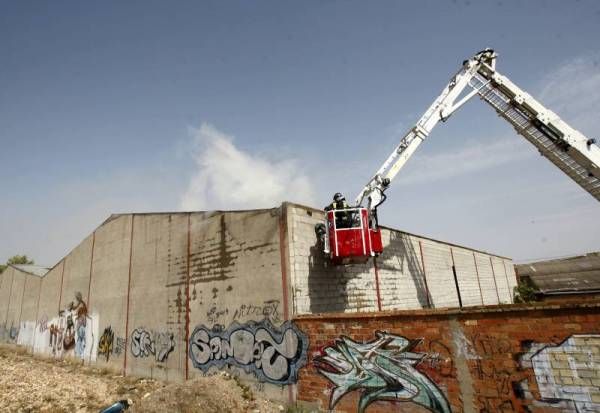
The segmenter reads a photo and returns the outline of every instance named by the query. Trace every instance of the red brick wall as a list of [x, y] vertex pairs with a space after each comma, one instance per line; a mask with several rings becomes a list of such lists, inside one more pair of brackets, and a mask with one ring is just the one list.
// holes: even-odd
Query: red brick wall
[[[537, 412], [600, 411], [600, 302], [584, 304], [517, 306], [441, 311], [429, 310], [355, 314], [333, 314], [297, 317], [295, 321], [300, 329], [308, 335], [310, 343], [307, 366], [301, 370], [298, 386], [298, 400], [327, 411], [335, 385], [321, 373], [336, 370], [319, 358], [327, 349], [343, 360], [336, 372], [347, 372], [354, 361], [337, 350], [352, 348], [344, 345], [339, 337], [345, 336], [361, 344], [376, 341], [375, 331], [385, 331], [393, 338], [400, 337], [398, 343], [410, 343], [415, 346], [400, 353], [385, 353], [386, 345], [371, 345], [356, 351], [354, 371], [359, 375], [348, 374], [340, 376], [340, 383], [357, 385], [348, 389], [333, 408], [341, 412], [357, 412], [360, 396], [376, 390], [389, 389], [402, 382], [402, 375], [395, 383], [398, 361], [409, 355], [413, 355], [415, 376], [423, 375], [419, 385], [433, 386], [436, 399], [446, 399], [436, 406], [429, 405], [429, 409], [391, 394], [392, 401], [375, 401], [366, 408], [366, 413], [400, 411], [445, 411], [445, 405], [453, 412], [472, 411], [482, 412], [525, 411]], [[359, 381], [366, 378], [375, 379], [373, 387]], [[411, 375], [410, 368], [401, 372]]]

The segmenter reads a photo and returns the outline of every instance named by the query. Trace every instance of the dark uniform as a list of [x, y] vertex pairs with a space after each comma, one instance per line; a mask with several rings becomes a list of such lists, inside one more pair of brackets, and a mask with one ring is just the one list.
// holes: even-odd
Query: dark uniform
[[[341, 193], [336, 193], [333, 198], [333, 202], [326, 207], [325, 206], [325, 211], [329, 211], [334, 210], [334, 211], [345, 210], [350, 207]], [[336, 226], [338, 228], [351, 228], [351, 215], [348, 210], [348, 212], [335, 212]]]

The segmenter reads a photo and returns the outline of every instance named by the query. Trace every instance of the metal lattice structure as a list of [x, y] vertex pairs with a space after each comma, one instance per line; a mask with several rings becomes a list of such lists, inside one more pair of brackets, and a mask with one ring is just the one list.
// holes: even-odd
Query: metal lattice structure
[[491, 105], [498, 114], [512, 125], [518, 133], [530, 142], [547, 158], [600, 202], [600, 148], [594, 139], [590, 139], [568, 125], [556, 115], [495, 70], [496, 53], [490, 49], [485, 49], [463, 63], [463, 67], [454, 76], [438, 97], [419, 120], [407, 133], [396, 148], [356, 198], [356, 205], [361, 205], [366, 199], [369, 210], [374, 213], [376, 209], [385, 199], [384, 192], [396, 175], [438, 123], [445, 120], [475, 95]]

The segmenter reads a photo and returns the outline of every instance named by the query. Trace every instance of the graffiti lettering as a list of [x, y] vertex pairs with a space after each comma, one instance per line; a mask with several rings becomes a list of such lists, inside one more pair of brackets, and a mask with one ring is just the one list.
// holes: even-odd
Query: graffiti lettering
[[401, 401], [406, 402], [411, 401], [435, 412], [450, 413], [450, 406], [445, 396], [429, 378], [414, 367], [422, 361], [426, 354], [410, 352], [422, 341], [409, 339], [377, 330], [376, 339], [362, 345], [344, 336], [322, 350], [321, 355], [315, 358], [314, 362], [318, 371], [335, 385], [330, 398], [329, 408], [333, 410], [335, 406], [344, 395], [356, 390], [361, 391], [357, 412], [362, 413], [372, 403], [379, 400]]
[[135, 357], [144, 358], [153, 355], [157, 362], [165, 362], [170, 354], [174, 349], [175, 343], [173, 334], [169, 332], [159, 332], [149, 331], [142, 328], [134, 330], [131, 336], [131, 352]]
[[435, 340], [430, 342], [428, 348], [428, 352], [423, 359], [421, 366], [425, 366], [438, 372], [442, 377], [450, 377], [453, 375], [454, 365], [452, 358], [452, 354], [449, 348], [445, 344], [440, 341]]
[[285, 322], [280, 328], [274, 326], [266, 319], [259, 322], [249, 322], [242, 325], [235, 322], [226, 330], [220, 330], [216, 331], [202, 325], [196, 327], [190, 338], [189, 356], [196, 368], [206, 373], [212, 366], [221, 367], [227, 365], [232, 365], [243, 368], [247, 372], [254, 372], [259, 381], [280, 384], [296, 383], [299, 368], [305, 364], [308, 345], [308, 341], [305, 335], [290, 321]]
[[113, 351], [114, 333], [109, 325], [104, 331], [99, 340], [98, 347], [98, 356], [102, 355], [106, 357], [106, 360], [108, 363], [110, 355], [114, 352]]
[[267, 318], [273, 323], [277, 323], [281, 322], [281, 317], [279, 313], [279, 300], [267, 300], [262, 305], [242, 304], [233, 312], [233, 320], [235, 321], [248, 318]]
[[210, 324], [212, 324], [216, 323], [219, 319], [220, 318], [228, 314], [228, 309], [226, 309], [218, 310], [216, 306], [213, 306], [207, 313], [207, 319]]

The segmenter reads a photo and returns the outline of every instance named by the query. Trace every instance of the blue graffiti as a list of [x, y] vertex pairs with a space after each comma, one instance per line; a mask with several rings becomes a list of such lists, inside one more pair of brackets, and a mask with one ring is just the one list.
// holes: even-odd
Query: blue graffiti
[[248, 373], [253, 372], [259, 381], [280, 384], [288, 384], [297, 382], [298, 370], [305, 365], [308, 347], [308, 338], [291, 321], [287, 321], [278, 328], [272, 325], [270, 320], [266, 319], [259, 322], [250, 322], [243, 324], [235, 322], [226, 330], [211, 329], [202, 325], [196, 326], [190, 338], [189, 355], [194, 367], [206, 372], [213, 366], [218, 368], [231, 365], [242, 368]]

